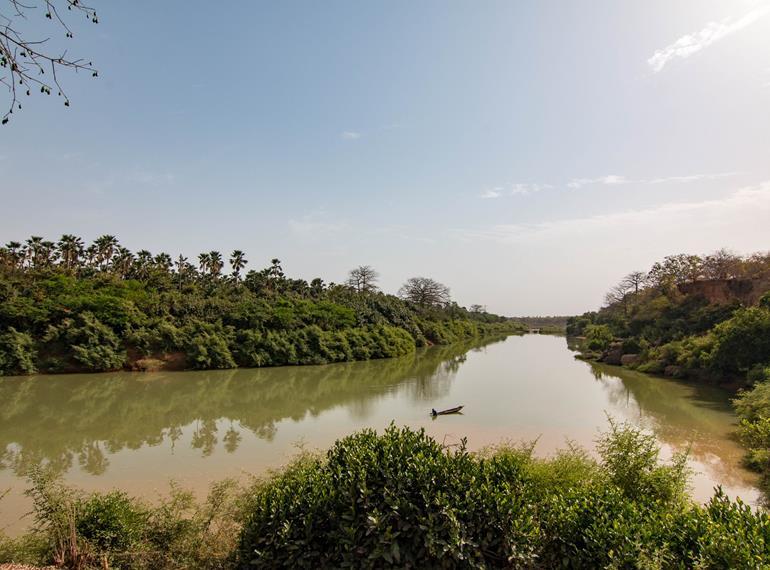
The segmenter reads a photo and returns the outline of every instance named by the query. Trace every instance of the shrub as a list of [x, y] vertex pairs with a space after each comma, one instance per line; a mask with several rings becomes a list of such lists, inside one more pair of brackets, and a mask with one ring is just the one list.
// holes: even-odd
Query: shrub
[[728, 499], [719, 492], [706, 509], [690, 503], [683, 494], [687, 475], [682, 456], [671, 465], [660, 465], [654, 439], [631, 426], [614, 424], [598, 445], [604, 460], [598, 465], [577, 449], [566, 450], [550, 461], [533, 459], [531, 449], [498, 449], [471, 455], [462, 447], [451, 453], [421, 432], [390, 427], [380, 436], [369, 429], [338, 441], [325, 457], [305, 457], [271, 480], [255, 488], [237, 552], [238, 568], [314, 567], [467, 567], [471, 568], [512, 567], [626, 568], [639, 567], [758, 567], [770, 560], [770, 524], [765, 514]]
[[303, 454], [285, 469], [243, 490], [229, 480], [213, 486], [206, 502], [198, 503], [191, 493], [173, 487], [170, 496], [153, 507], [119, 492], [83, 495], [36, 471], [32, 473], [35, 531], [14, 541], [0, 540], [0, 563], [10, 559], [42, 565], [52, 562], [68, 567], [161, 568], [383, 568], [394, 567], [459, 568], [766, 568], [770, 559], [770, 521], [768, 514], [727, 498], [719, 489], [705, 508], [688, 501], [681, 492], [686, 473], [679, 463], [662, 465], [652, 437], [626, 424], [613, 424], [600, 441], [601, 462], [591, 459], [586, 452], [572, 446], [548, 460], [532, 457], [533, 445], [490, 449], [472, 454], [463, 445], [450, 451], [420, 431], [390, 426], [381, 436], [369, 429], [340, 440], [324, 455]]
[[123, 366], [126, 356], [118, 337], [110, 327], [100, 321], [92, 314], [88, 312], [84, 312], [75, 319], [66, 319], [59, 325], [49, 327], [49, 331], [45, 338], [47, 342], [63, 344], [68, 347], [73, 359], [77, 365], [91, 371], [105, 371], [119, 369]]
[[607, 349], [613, 341], [614, 337], [610, 328], [608, 325], [601, 325], [591, 324], [585, 327], [586, 345], [589, 350], [599, 351]]
[[37, 356], [33, 340], [29, 334], [19, 332], [11, 326], [7, 331], [0, 334], [0, 376], [17, 373], [27, 374], [36, 372], [35, 363]]
[[238, 552], [241, 567], [350, 567], [413, 566], [444, 567], [461, 564], [479, 568], [501, 559], [514, 564], [532, 562], [538, 532], [533, 515], [522, 494], [514, 492], [516, 481], [505, 477], [505, 473], [516, 473], [520, 462], [512, 456], [498, 458], [491, 461], [477, 461], [463, 449], [450, 454], [424, 433], [390, 426], [381, 437], [369, 429], [341, 440], [329, 451], [325, 462], [318, 458], [305, 458], [256, 491], [252, 504], [252, 513], [244, 528]]
[[714, 329], [715, 344], [712, 363], [715, 368], [723, 372], [732, 373], [748, 370], [757, 364], [770, 363], [770, 310], [764, 308], [753, 307], [737, 310], [732, 318], [717, 325]]
[[770, 382], [770, 365], [761, 364], [757, 364], [749, 370], [746, 377], [747, 384], [751, 386], [765, 382]]
[[184, 331], [186, 338], [184, 342], [187, 361], [193, 368], [204, 369], [220, 369], [235, 368], [236, 364], [230, 351], [228, 342], [229, 338], [228, 332], [224, 330], [219, 326], [197, 321], [187, 326]]
[[686, 484], [689, 474], [686, 464], [687, 453], [675, 455], [672, 466], [659, 465], [659, 449], [655, 437], [629, 424], [617, 424], [610, 419], [610, 430], [599, 440], [597, 448], [609, 473], [611, 482], [627, 497], [642, 502], [648, 501], [666, 503], [680, 502], [685, 499]]
[[753, 389], [740, 392], [738, 396], [732, 401], [736, 410], [740, 418], [752, 421], [765, 417], [770, 419], [770, 383], [764, 382], [756, 385]]
[[79, 536], [87, 541], [94, 548], [102, 552], [129, 551], [139, 544], [146, 523], [147, 513], [123, 492], [114, 491], [106, 494], [96, 493], [81, 501], [76, 510], [76, 518], [75, 529]]

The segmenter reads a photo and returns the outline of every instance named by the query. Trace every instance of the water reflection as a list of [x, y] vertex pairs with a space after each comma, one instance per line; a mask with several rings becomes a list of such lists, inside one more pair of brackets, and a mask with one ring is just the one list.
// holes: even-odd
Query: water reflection
[[702, 465], [708, 467], [710, 478], [725, 485], [745, 485], [753, 480], [752, 476], [736, 466], [740, 464], [744, 451], [735, 439], [736, 420], [725, 391], [714, 387], [646, 375], [622, 368], [594, 363], [587, 363], [597, 381], [603, 386], [612, 409], [625, 411], [625, 417], [652, 430], [661, 442], [675, 450], [689, 449], [690, 456]]
[[[439, 441], [454, 444], [467, 437], [471, 450], [507, 441], [537, 441], [536, 454], [548, 454], [565, 445], [566, 439], [592, 450], [599, 431], [607, 428], [607, 415], [641, 424], [654, 431], [666, 455], [690, 446], [691, 466], [698, 472], [693, 478], [693, 497], [707, 501], [715, 484], [722, 484], [729, 495], [757, 503], [756, 477], [741, 467], [742, 449], [734, 439], [735, 421], [726, 392], [577, 360], [562, 337], [528, 335], [490, 342], [429, 349], [405, 358], [325, 366], [150, 374], [132, 373], [0, 378], [0, 490], [13, 489], [0, 504], [0, 525], [10, 522], [12, 532], [20, 532], [26, 524], [18, 519], [30, 509], [24, 476], [33, 465], [51, 465], [68, 483], [86, 490], [102, 491], [116, 487], [134, 495], [150, 496], [172, 479], [202, 495], [213, 480], [277, 468], [295, 454], [297, 441], [310, 448], [327, 449], [337, 439], [365, 427], [384, 428], [391, 422], [423, 429]], [[464, 405], [464, 413], [432, 419], [427, 411]]]
[[286, 419], [297, 422], [339, 406], [346, 406], [355, 420], [366, 421], [378, 399], [396, 392], [413, 401], [431, 401], [445, 395], [467, 352], [503, 340], [490, 338], [482, 343], [456, 345], [425, 350], [404, 358], [323, 366], [193, 372], [133, 374], [127, 373], [10, 378], [0, 380], [0, 467], [22, 477], [32, 466], [47, 465], [59, 473], [67, 473], [75, 464], [90, 475], [103, 475], [109, 468], [109, 456], [119, 452], [170, 442], [172, 451], [181, 439], [186, 426], [193, 426], [190, 444], [203, 457], [211, 456], [217, 448], [233, 454], [242, 442], [244, 430], [267, 442], [275, 439], [278, 423]]

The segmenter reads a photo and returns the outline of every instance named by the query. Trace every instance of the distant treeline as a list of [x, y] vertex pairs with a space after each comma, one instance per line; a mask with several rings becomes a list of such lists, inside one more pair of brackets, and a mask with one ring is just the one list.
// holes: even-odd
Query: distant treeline
[[767, 486], [770, 491], [770, 252], [743, 257], [721, 250], [707, 256], [683, 255], [670, 256], [655, 264], [649, 272], [636, 271], [629, 274], [607, 294], [605, 306], [598, 311], [571, 318], [566, 326], [568, 334], [586, 337], [583, 347], [586, 357], [614, 364], [621, 364], [641, 371], [703, 382], [714, 382], [745, 388], [736, 401], [736, 409], [742, 421], [740, 430], [742, 441], [751, 450], [747, 462], [750, 466], [765, 473]]
[[530, 329], [540, 329], [545, 332], [554, 331], [564, 332], [566, 329], [567, 322], [570, 317], [566, 316], [531, 316], [529, 317], [512, 317], [512, 319], [525, 325]]
[[0, 249], [0, 374], [20, 374], [36, 372], [101, 371], [123, 369], [222, 368], [324, 363], [400, 356], [424, 345], [445, 344], [490, 333], [520, 332], [522, 325], [480, 309], [468, 310], [451, 301], [448, 287], [427, 277], [410, 278], [396, 296], [380, 292], [377, 286], [378, 273], [368, 265], [354, 268], [345, 284], [326, 284], [320, 277], [309, 281], [285, 276], [279, 259], [274, 258], [265, 269], [245, 271], [248, 262], [245, 253], [236, 249], [229, 257], [230, 273], [224, 273], [225, 259], [217, 250], [199, 254], [196, 265], [181, 255], [174, 259], [168, 253], [132, 252], [121, 246], [115, 236], [103, 235], [88, 246], [77, 236], [65, 235], [55, 243], [34, 235], [25, 242], [11, 242]]

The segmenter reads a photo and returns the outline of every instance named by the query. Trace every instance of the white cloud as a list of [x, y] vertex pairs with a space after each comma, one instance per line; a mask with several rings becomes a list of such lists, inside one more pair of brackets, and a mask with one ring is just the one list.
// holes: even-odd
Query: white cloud
[[539, 184], [517, 183], [507, 187], [500, 186], [485, 190], [480, 196], [482, 199], [491, 199], [498, 198], [502, 196], [506, 196], [527, 195], [538, 192], [542, 190], [552, 188], [552, 186], [547, 184]]
[[727, 173], [704, 174], [700, 174], [680, 176], [671, 176], [652, 179], [648, 181], [651, 184], [656, 184], [674, 182], [682, 182], [684, 183], [705, 180], [713, 180], [737, 175], [739, 172], [725, 172]]
[[710, 22], [700, 31], [680, 37], [678, 40], [662, 49], [656, 51], [647, 61], [654, 73], [660, 72], [670, 60], [677, 58], [685, 59], [733, 33], [745, 28], [770, 12], [770, 5], [754, 9], [737, 20], [727, 19], [717, 22]]
[[360, 139], [362, 135], [360, 132], [352, 131], [343, 131], [340, 135], [342, 139], [349, 140], [353, 140]]
[[322, 211], [313, 213], [302, 216], [300, 219], [290, 219], [288, 222], [289, 230], [296, 236], [302, 238], [317, 238], [323, 235], [335, 234], [345, 230], [349, 226], [345, 223], [328, 219], [327, 215]]
[[488, 229], [474, 230], [459, 230], [459, 235], [470, 240], [486, 240], [504, 243], [518, 243], [553, 239], [562, 240], [590, 236], [597, 233], [612, 236], [644, 236], [654, 229], [663, 232], [674, 231], [676, 236], [695, 237], [723, 238], [725, 243], [732, 237], [732, 232], [766, 228], [766, 220], [770, 218], [770, 180], [755, 186], [737, 190], [720, 199], [697, 202], [679, 202], [664, 204], [653, 208], [617, 212], [587, 217], [542, 222], [530, 224], [511, 224], [495, 225]]
[[662, 177], [647, 179], [638, 179], [634, 180], [618, 175], [610, 175], [594, 178], [582, 178], [572, 179], [567, 185], [569, 188], [576, 189], [589, 185], [605, 185], [642, 184], [685, 183], [706, 180], [712, 180], [732, 176], [739, 174], [738, 172], [713, 173], [708, 173]]
[[596, 178], [584, 178], [572, 179], [567, 185], [569, 188], [578, 189], [586, 185], [600, 184], [607, 185], [616, 185], [625, 184], [631, 182], [623, 176], [615, 175], [608, 175]]
[[539, 192], [542, 190], [552, 188], [552, 186], [547, 184], [524, 184], [518, 183], [511, 186], [510, 195], [526, 195]]
[[485, 190], [480, 196], [481, 198], [486, 199], [493, 199], [498, 198], [502, 195], [501, 190], [502, 192], [502, 187], [496, 187], [493, 189]]

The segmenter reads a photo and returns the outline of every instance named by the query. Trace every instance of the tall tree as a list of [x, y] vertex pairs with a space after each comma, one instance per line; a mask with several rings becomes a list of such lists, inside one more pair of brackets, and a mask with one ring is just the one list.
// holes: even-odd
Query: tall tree
[[20, 242], [12, 241], [7, 243], [5, 247], [7, 252], [6, 256], [9, 261], [12, 268], [21, 268], [26, 254], [25, 253]]
[[611, 288], [609, 292], [606, 293], [605, 298], [605, 302], [608, 307], [611, 307], [615, 305], [619, 305], [622, 307], [624, 315], [628, 315], [628, 307], [629, 295], [632, 290], [630, 285], [625, 279], [617, 285]]
[[681, 254], [665, 257], [662, 263], [656, 262], [648, 274], [648, 278], [652, 284], [664, 290], [668, 289], [672, 286], [696, 281], [702, 274], [702, 260], [698, 255]]
[[137, 252], [134, 267], [134, 272], [139, 279], [146, 280], [150, 275], [153, 263], [153, 257], [150, 251], [142, 249]]
[[113, 256], [116, 250], [119, 246], [118, 240], [115, 236], [107, 234], [100, 236], [93, 242], [96, 249], [96, 260], [101, 270], [106, 270], [110, 265]]
[[268, 276], [273, 279], [279, 279], [284, 277], [284, 273], [282, 268], [280, 259], [274, 257], [271, 261], [271, 265], [268, 269]]
[[111, 260], [111, 270], [122, 278], [126, 278], [131, 273], [134, 263], [134, 256], [126, 247], [118, 246]]
[[29, 267], [38, 268], [44, 264], [42, 257], [44, 249], [43, 242], [43, 238], [40, 236], [32, 236], [26, 240], [27, 250], [27, 258]]
[[76, 268], [83, 252], [83, 242], [81, 238], [70, 234], [64, 234], [57, 243], [60, 258], [64, 267], [69, 270]]
[[363, 265], [355, 268], [350, 271], [346, 282], [348, 286], [352, 287], [358, 292], [373, 292], [378, 290], [377, 282], [379, 278], [379, 273], [372, 267], [368, 265]]
[[727, 249], [722, 248], [704, 258], [703, 263], [703, 269], [704, 277], [708, 279], [717, 279], [721, 280], [737, 278], [741, 272], [742, 261], [740, 257]]
[[173, 265], [173, 261], [171, 257], [168, 253], [162, 252], [154, 256], [154, 265], [165, 273], [169, 273]]
[[447, 304], [450, 299], [450, 291], [448, 287], [430, 278], [422, 277], [412, 277], [403, 284], [398, 293], [400, 297], [404, 298], [421, 306], [442, 306]]
[[208, 253], [209, 264], [208, 266], [210, 275], [215, 277], [220, 275], [222, 269], [224, 265], [224, 261], [220, 252], [213, 250]]
[[628, 289], [633, 290], [634, 294], [638, 294], [639, 290], [644, 287], [648, 279], [647, 274], [641, 271], [633, 271], [624, 278], [622, 282]]
[[209, 254], [204, 252], [205, 253], [200, 253], [198, 257], [199, 269], [201, 273], [206, 273], [209, 271], [210, 263], [210, 258]]
[[230, 260], [230, 265], [232, 269], [232, 276], [236, 281], [240, 281], [240, 272], [244, 269], [248, 262], [245, 258], [244, 252], [240, 250], [235, 250], [231, 253]]

